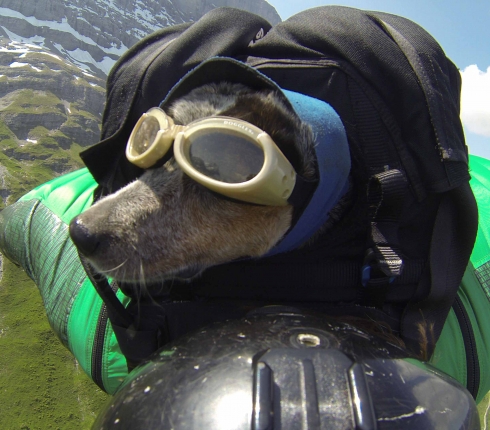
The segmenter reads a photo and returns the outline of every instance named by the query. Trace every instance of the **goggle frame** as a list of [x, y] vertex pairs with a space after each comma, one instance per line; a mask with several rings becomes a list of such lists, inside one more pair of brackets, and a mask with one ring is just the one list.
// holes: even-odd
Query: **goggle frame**
[[[144, 169], [150, 168], [166, 155], [173, 144], [173, 156], [184, 173], [198, 183], [215, 192], [230, 198], [261, 205], [282, 206], [289, 205], [288, 200], [296, 183], [296, 172], [289, 161], [266, 132], [246, 121], [226, 116], [215, 116], [197, 120], [185, 126], [175, 124], [171, 117], [166, 114], [162, 109], [155, 107], [143, 114], [136, 124], [129, 138], [126, 149], [126, 157], [132, 163]], [[213, 133], [220, 132], [244, 138], [262, 149], [264, 156], [264, 163], [259, 172], [252, 178], [244, 182], [233, 183], [223, 182], [212, 178], [198, 171], [190, 162], [189, 147], [192, 143], [192, 136], [197, 134], [204, 135], [208, 132]], [[147, 117], [153, 117], [158, 121], [160, 128], [147, 150], [140, 154], [135, 149], [136, 144], [135, 140], [142, 125]]]

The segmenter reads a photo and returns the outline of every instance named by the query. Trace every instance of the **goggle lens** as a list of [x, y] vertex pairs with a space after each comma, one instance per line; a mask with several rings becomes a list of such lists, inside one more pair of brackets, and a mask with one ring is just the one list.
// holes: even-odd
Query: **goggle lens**
[[139, 156], [146, 152], [155, 140], [157, 134], [161, 127], [159, 121], [154, 116], [147, 115], [141, 123], [134, 136], [132, 148], [135, 153]]
[[190, 164], [198, 171], [204, 175], [215, 180], [228, 183], [242, 183], [253, 179], [260, 171], [264, 163], [264, 152], [259, 146], [246, 138], [229, 133], [225, 133], [221, 132], [203, 133], [196, 136], [191, 136], [188, 142], [188, 152]]

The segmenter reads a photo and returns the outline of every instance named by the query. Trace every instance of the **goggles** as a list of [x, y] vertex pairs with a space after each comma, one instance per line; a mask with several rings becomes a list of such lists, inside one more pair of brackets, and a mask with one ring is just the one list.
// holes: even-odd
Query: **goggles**
[[247, 202], [264, 205], [284, 206], [290, 203], [289, 199], [298, 179], [301, 180], [290, 163], [267, 133], [248, 122], [234, 118], [222, 116], [210, 117], [195, 121], [185, 126], [177, 125], [161, 108], [152, 108], [139, 119], [129, 138], [126, 150], [126, 157], [132, 163], [144, 169], [152, 167], [167, 154], [173, 144], [174, 159], [187, 175], [210, 190], [231, 198]]

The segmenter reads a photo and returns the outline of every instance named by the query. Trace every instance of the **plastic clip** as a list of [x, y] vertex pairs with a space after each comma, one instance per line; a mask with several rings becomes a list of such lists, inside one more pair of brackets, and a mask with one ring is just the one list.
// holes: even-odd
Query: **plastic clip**
[[[372, 273], [373, 263], [377, 261], [374, 252], [370, 247], [366, 252], [366, 253], [361, 270], [361, 282], [363, 287], [367, 287], [372, 278], [371, 279]], [[395, 275], [388, 278], [388, 283], [392, 283], [395, 279]]]

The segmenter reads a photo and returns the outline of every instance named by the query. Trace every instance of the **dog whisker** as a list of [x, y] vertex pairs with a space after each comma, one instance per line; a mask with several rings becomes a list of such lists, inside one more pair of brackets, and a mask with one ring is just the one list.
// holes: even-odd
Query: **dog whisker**
[[106, 275], [110, 275], [111, 272], [114, 272], [118, 270], [122, 267], [127, 263], [128, 259], [127, 259], [122, 262], [122, 263], [117, 266], [114, 267], [114, 268], [101, 271], [101, 273], [105, 274]]
[[140, 261], [139, 270], [140, 272], [139, 283], [141, 287], [142, 290], [143, 288], [146, 293], [147, 289], [146, 280], [144, 266], [142, 259], [140, 257]]

